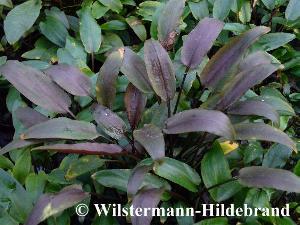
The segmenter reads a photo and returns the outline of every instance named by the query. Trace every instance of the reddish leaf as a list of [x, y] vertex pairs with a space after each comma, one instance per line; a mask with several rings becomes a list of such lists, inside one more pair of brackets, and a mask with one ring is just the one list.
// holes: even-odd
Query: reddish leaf
[[197, 132], [201, 131], [206, 132], [213, 133], [213, 134], [225, 137], [229, 139], [233, 139], [235, 134], [231, 123], [228, 117], [223, 113], [219, 111], [212, 110], [198, 109], [193, 109], [191, 110], [187, 110], [179, 113], [168, 119], [166, 123], [166, 127], [164, 130], [165, 133], [170, 134], [177, 134], [191, 132]]
[[125, 47], [124, 50], [125, 50], [123, 62], [121, 69], [122, 73], [127, 76], [128, 80], [141, 91], [145, 93], [152, 93], [153, 91], [151, 85], [151, 84], [147, 75], [146, 67], [144, 61], [134, 52], [129, 48]]
[[71, 100], [68, 95], [47, 76], [43, 73], [39, 71], [34, 68], [27, 66], [17, 61], [7, 61], [7, 63], [0, 67], [0, 72], [9, 82], [13, 84], [15, 88], [31, 101], [37, 105], [54, 112], [63, 113], [67, 112], [71, 113], [68, 108], [71, 104]]
[[23, 148], [28, 147], [32, 145], [38, 144], [41, 141], [25, 140], [14, 140], [1, 149], [0, 150], [0, 155], [2, 155], [13, 150]]
[[129, 82], [125, 95], [125, 100], [124, 98], [127, 113], [128, 119], [132, 129], [134, 130], [137, 126], [140, 120], [146, 104], [147, 99], [145, 95], [144, 95], [134, 86], [130, 83]]
[[121, 147], [117, 145], [113, 144], [97, 143], [79, 143], [75, 144], [59, 144], [44, 146], [37, 147], [32, 150], [45, 150], [61, 152], [66, 153], [82, 154], [89, 155], [108, 155], [119, 154], [123, 151]]
[[49, 118], [35, 110], [29, 107], [19, 107], [15, 112], [16, 118], [27, 128], [28, 128], [36, 124], [49, 120]]
[[101, 68], [99, 72], [96, 89], [98, 102], [105, 106], [111, 109], [114, 102], [116, 94], [116, 82], [120, 68], [122, 64], [124, 52], [124, 49], [120, 49], [117, 51], [115, 51], [110, 54], [105, 61]]
[[89, 196], [89, 194], [85, 192], [77, 185], [74, 185], [66, 187], [56, 194], [45, 194], [40, 197], [29, 216], [26, 222], [25, 221], [25, 225], [37, 225], [49, 217], [64, 211], [64, 210], [73, 206], [85, 199]]
[[270, 28], [260, 26], [262, 27], [256, 27], [248, 31], [242, 35], [234, 38], [227, 44], [218, 51], [210, 60], [204, 69], [200, 77], [203, 84], [207, 87], [215, 87], [223, 78], [227, 76], [229, 71], [232, 67], [232, 66], [237, 64], [239, 60], [245, 53], [249, 46], [257, 40], [262, 35], [269, 32]]
[[218, 20], [211, 18], [203, 18], [198, 24], [189, 34], [185, 40], [181, 52], [181, 60], [184, 65], [191, 69], [194, 69], [199, 66], [205, 56], [212, 46], [224, 26], [224, 23]]
[[154, 90], [158, 96], [162, 98], [162, 100], [167, 101], [171, 100], [175, 96], [176, 87], [175, 74], [172, 62], [168, 54], [158, 41], [150, 39], [145, 42], [144, 49], [144, 54], [147, 72], [151, 83]]
[[61, 87], [73, 95], [82, 96], [90, 96], [91, 94], [91, 90], [92, 84], [90, 79], [85, 75], [77, 68], [73, 66], [65, 64], [60, 64], [58, 65], [54, 65], [44, 71], [46, 74], [50, 76], [52, 80], [58, 84]]
[[143, 181], [146, 174], [152, 169], [152, 164], [151, 166], [145, 165], [137, 165], [132, 171], [130, 176], [128, 180], [127, 191], [129, 197], [131, 197], [135, 195], [138, 191]]

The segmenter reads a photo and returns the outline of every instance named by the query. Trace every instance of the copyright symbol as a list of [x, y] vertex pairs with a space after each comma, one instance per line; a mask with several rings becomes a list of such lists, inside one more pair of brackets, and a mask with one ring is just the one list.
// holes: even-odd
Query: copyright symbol
[[82, 217], [87, 215], [89, 211], [89, 210], [88, 206], [85, 204], [78, 204], [76, 207], [76, 213], [78, 216], [82, 216]]

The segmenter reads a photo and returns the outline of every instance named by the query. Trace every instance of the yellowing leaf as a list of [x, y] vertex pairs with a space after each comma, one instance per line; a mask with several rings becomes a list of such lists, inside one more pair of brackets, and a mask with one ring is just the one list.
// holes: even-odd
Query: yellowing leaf
[[225, 155], [230, 153], [231, 152], [235, 150], [239, 147], [238, 143], [229, 141], [225, 141], [225, 142], [220, 143], [220, 145]]

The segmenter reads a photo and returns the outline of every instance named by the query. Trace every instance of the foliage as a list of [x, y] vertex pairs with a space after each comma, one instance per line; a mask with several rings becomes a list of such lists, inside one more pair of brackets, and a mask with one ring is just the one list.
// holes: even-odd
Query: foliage
[[[0, 0], [3, 33], [0, 50], [5, 55], [0, 58], [0, 81], [1, 99], [5, 98], [6, 106], [0, 121], [0, 128], [13, 125], [14, 133], [10, 140], [0, 151], [0, 224], [16, 225], [55, 224], [122, 224], [131, 223], [136, 225], [159, 224], [260, 224], [299, 224], [300, 205], [300, 160], [299, 149], [300, 54], [299, 49], [300, 5], [298, 0], [188, 0], [148, 1], [120, 0], [48, 1], [34, 0], [20, 1]], [[216, 218], [186, 217], [151, 218], [150, 216], [126, 218], [100, 217], [93, 210], [85, 217], [78, 217], [75, 213], [75, 205], [83, 202], [91, 206], [95, 203], [120, 203], [124, 206], [145, 207], [192, 207], [198, 210], [203, 203], [247, 204], [253, 207], [280, 207], [290, 203], [291, 216], [282, 218], [257, 216], [249, 218], [245, 217]]]

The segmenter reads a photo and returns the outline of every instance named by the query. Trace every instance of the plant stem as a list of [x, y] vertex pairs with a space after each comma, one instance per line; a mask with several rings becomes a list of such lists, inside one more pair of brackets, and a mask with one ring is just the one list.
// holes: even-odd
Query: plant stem
[[168, 116], [168, 118], [171, 117], [171, 103], [169, 98], [168, 97], [167, 102]]
[[173, 113], [174, 114], [176, 114], [180, 99], [184, 86], [185, 81], [186, 79], [187, 73], [189, 69], [189, 67], [186, 67], [184, 74], [183, 79], [181, 83], [180, 88], [177, 99]]
[[207, 187], [207, 191], [208, 191], [215, 188], [223, 185], [233, 181], [237, 180], [237, 177], [234, 177], [230, 179], [225, 181], [212, 186], [208, 188]]
[[91, 54], [91, 58], [92, 70], [94, 73], [94, 53], [92, 52]]

